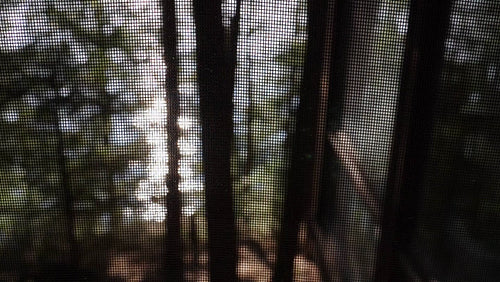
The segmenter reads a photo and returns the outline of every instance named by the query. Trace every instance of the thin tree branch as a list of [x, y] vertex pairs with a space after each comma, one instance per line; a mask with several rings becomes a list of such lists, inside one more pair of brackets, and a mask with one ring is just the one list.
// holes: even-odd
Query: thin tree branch
[[[74, 197], [71, 189], [71, 185], [69, 176], [66, 165], [66, 159], [64, 155], [64, 137], [62, 132], [59, 113], [60, 107], [63, 101], [62, 97], [59, 96], [59, 86], [57, 82], [58, 71], [56, 69], [51, 79], [52, 88], [57, 94], [56, 98], [53, 102], [53, 109], [54, 121], [57, 138], [57, 163], [59, 168], [61, 185], [64, 197], [64, 205], [66, 225], [66, 234], [69, 243], [70, 263], [71, 266], [77, 268], [79, 262], [78, 247], [74, 232], [75, 214], [73, 209], [74, 201]], [[58, 68], [60, 62], [57, 62], [55, 67]]]
[[346, 169], [348, 174], [353, 182], [357, 193], [368, 207], [372, 216], [376, 216], [381, 208], [381, 204], [369, 189], [368, 184], [361, 170], [357, 151], [352, 143], [351, 139], [348, 134], [341, 130], [339, 130], [334, 133], [328, 134], [328, 139], [331, 146], [337, 155], [342, 166]]

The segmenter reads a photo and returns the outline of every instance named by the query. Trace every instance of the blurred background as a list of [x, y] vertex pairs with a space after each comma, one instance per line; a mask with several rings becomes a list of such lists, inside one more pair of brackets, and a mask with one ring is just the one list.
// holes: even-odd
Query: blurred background
[[[170, 254], [165, 250], [167, 175], [168, 170], [166, 76], [162, 31], [162, 6], [158, 0], [1, 0], [0, 5], [0, 281], [78, 281], [82, 276], [91, 281], [160, 281], [164, 258]], [[500, 4], [495, 1], [453, 0], [434, 108], [428, 110], [432, 120], [429, 148], [419, 192], [416, 227], [401, 260], [420, 281], [497, 281], [500, 277], [500, 52]], [[398, 108], [411, 1], [371, 0], [350, 4], [342, 12], [346, 22], [341, 52], [342, 94], [325, 115], [326, 133], [342, 132], [347, 137], [337, 145], [326, 143], [323, 171], [314, 217], [323, 238], [311, 248], [309, 233], [301, 227], [293, 277], [298, 281], [367, 281], [374, 280], [384, 207], [397, 112], [408, 110]], [[231, 150], [231, 170], [237, 242], [237, 275], [241, 281], [269, 281], [273, 277], [291, 163], [298, 110], [308, 41], [308, 4], [306, 0], [242, 1], [240, 13], [233, 101], [233, 142]], [[196, 51], [196, 35], [192, 0], [175, 1], [177, 44], [180, 137], [178, 141], [181, 206], [181, 233], [185, 281], [209, 281], [206, 214]], [[369, 202], [359, 191], [353, 173], [337, 150], [348, 150], [370, 194]], [[227, 0], [222, 3], [223, 26], [228, 28], [236, 10], [236, 0]]]

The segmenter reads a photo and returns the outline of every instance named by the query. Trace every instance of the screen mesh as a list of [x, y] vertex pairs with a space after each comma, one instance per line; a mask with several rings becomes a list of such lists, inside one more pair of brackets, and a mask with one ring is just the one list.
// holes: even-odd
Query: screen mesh
[[[414, 18], [434, 14], [428, 1], [369, 0], [352, 3], [323, 0], [227, 0], [223, 1], [173, 0], [6, 0], [0, 2], [0, 281], [368, 281], [378, 279], [381, 269], [389, 269], [395, 282], [407, 277], [419, 281], [498, 281], [500, 277], [500, 190], [500, 77], [499, 73], [500, 5], [495, 1], [451, 1], [446, 40], [432, 43], [433, 28], [407, 38], [424, 24]], [[420, 87], [404, 79], [424, 69], [427, 63], [416, 46], [445, 46], [437, 56], [444, 62], [430, 71], [440, 76], [428, 112], [431, 122], [418, 129], [430, 139], [419, 164], [404, 166], [396, 156], [412, 143], [401, 139], [405, 118], [418, 119], [419, 96], [413, 104], [405, 104], [405, 93]], [[388, 224], [385, 220], [392, 212], [391, 200], [413, 194], [411, 216], [415, 226], [408, 228], [397, 212]], [[394, 175], [406, 175], [420, 165], [424, 167], [421, 182], [410, 190], [391, 180]], [[405, 237], [380, 245], [386, 230], [407, 228]], [[393, 259], [381, 259], [388, 245]]]
[[418, 266], [430, 277], [441, 280], [496, 281], [500, 276], [499, 267], [500, 263], [498, 250], [499, 174], [499, 99], [498, 64], [499, 60], [498, 47], [500, 33], [498, 29], [500, 22], [497, 16], [500, 8], [497, 3], [485, 1], [480, 3], [465, 1], [456, 1], [453, 5], [450, 20], [450, 27], [445, 43], [444, 64], [434, 117], [435, 125], [432, 134], [432, 144], [425, 177], [422, 208], [419, 212], [418, 236], [413, 247]]

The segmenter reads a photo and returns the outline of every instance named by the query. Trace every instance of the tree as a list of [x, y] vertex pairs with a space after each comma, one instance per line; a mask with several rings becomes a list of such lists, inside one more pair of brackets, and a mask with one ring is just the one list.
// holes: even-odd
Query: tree
[[[118, 27], [111, 18], [124, 12], [126, 7], [113, 6], [117, 13], [104, 13], [110, 6], [82, 1], [62, 1], [32, 5], [25, 1], [6, 3], [2, 15], [2, 36], [7, 36], [1, 45], [0, 56], [10, 59], [2, 60], [2, 71], [6, 71], [0, 92], [1, 100], [0, 111], [9, 119], [0, 121], [7, 134], [6, 139], [17, 138], [17, 143], [7, 142], [0, 148], [4, 162], [1, 175], [10, 171], [23, 176], [14, 182], [8, 181], [2, 192], [8, 195], [16, 190], [24, 199], [21, 206], [15, 201], [2, 202], [1, 209], [21, 209], [14, 218], [10, 216], [2, 231], [19, 241], [17, 246], [5, 250], [15, 252], [19, 262], [27, 255], [33, 259], [14, 265], [24, 271], [36, 271], [44, 264], [65, 263], [65, 256], [77, 257], [75, 249], [81, 249], [83, 257], [71, 259], [77, 268], [91, 254], [85, 251], [93, 247], [97, 239], [105, 237], [114, 242], [122, 227], [123, 209], [135, 207], [133, 187], [144, 176], [131, 169], [131, 165], [147, 156], [144, 140], [134, 128], [129, 116], [144, 107], [133, 84], [132, 51], [127, 29], [123, 26]], [[107, 263], [97, 265], [85, 266], [104, 272]], [[20, 129], [15, 132], [8, 129], [14, 126]], [[13, 226], [26, 226], [22, 230]], [[103, 260], [105, 256], [95, 256]]]
[[180, 156], [179, 147], [179, 127], [178, 123], [180, 111], [178, 85], [177, 41], [175, 9], [175, 2], [166, 0], [161, 3], [163, 3], [163, 33], [164, 55], [167, 67], [166, 90], [167, 114], [168, 150], [169, 159], [168, 166], [167, 187], [168, 191], [167, 196], [167, 227], [166, 231], [167, 241], [166, 251], [167, 265], [167, 274], [166, 278], [171, 281], [183, 281], [183, 251], [181, 237], [181, 226], [180, 222], [181, 212], [181, 208], [179, 186], [179, 177], [178, 169]]
[[[231, 26], [229, 37], [224, 33], [221, 10], [221, 1], [206, 2], [202, 1], [194, 1], [194, 16], [196, 27], [198, 78], [200, 90], [200, 106], [203, 147], [203, 161], [205, 184], [206, 213], [208, 230], [208, 242], [210, 258], [210, 273], [212, 281], [236, 280], [236, 236], [233, 206], [233, 195], [231, 175], [231, 152], [233, 125], [232, 120], [233, 107], [232, 97], [234, 82], [234, 73], [236, 61], [236, 32], [231, 31], [238, 26]], [[238, 10], [235, 17], [239, 17]]]

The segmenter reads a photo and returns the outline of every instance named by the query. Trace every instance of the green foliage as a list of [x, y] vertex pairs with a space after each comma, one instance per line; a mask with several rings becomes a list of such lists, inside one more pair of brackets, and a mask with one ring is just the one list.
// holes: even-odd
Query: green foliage
[[[233, 158], [233, 175], [235, 207], [240, 233], [244, 236], [249, 236], [256, 240], [276, 236], [280, 226], [281, 212], [287, 181], [287, 174], [290, 163], [290, 137], [293, 133], [296, 110], [306, 46], [306, 25], [299, 20], [305, 17], [305, 1], [295, 1], [289, 5], [290, 11], [286, 11], [289, 23], [294, 27], [286, 40], [269, 30], [281, 28], [271, 21], [268, 26], [256, 24], [244, 16], [241, 24], [247, 28], [240, 30], [239, 64], [237, 70], [237, 78], [235, 96], [235, 124]], [[266, 56], [259, 57], [263, 47], [258, 41], [263, 36], [267, 36], [270, 47], [265, 47], [268, 52], [274, 54], [271, 60]], [[273, 3], [254, 9], [272, 9]], [[282, 42], [278, 40], [283, 40], [283, 44], [274, 46], [272, 42]]]
[[[0, 48], [0, 195], [0, 209], [5, 215], [0, 218], [0, 236], [16, 235], [31, 239], [23, 247], [36, 254], [36, 258], [42, 261], [50, 256], [52, 252], [63, 253], [67, 252], [68, 239], [65, 232], [68, 218], [64, 206], [68, 199], [63, 196], [67, 189], [73, 196], [69, 204], [77, 215], [74, 228], [77, 239], [81, 241], [83, 234], [90, 237], [115, 236], [123, 216], [120, 211], [128, 207], [134, 209], [133, 189], [144, 176], [132, 173], [129, 169], [131, 161], [145, 161], [149, 153], [145, 141], [133, 124], [133, 119], [116, 119], [117, 116], [133, 116], [146, 105], [140, 100], [128, 98], [139, 95], [134, 86], [137, 68], [130, 58], [133, 50], [130, 31], [123, 26], [107, 31], [109, 18], [126, 12], [127, 7], [98, 1], [47, 1], [32, 9], [26, 19], [26, 32], [34, 33], [27, 44], [11, 49]], [[14, 10], [27, 5], [28, 0], [4, 4]], [[111, 227], [99, 220], [106, 214], [111, 215]], [[20, 44], [12, 37], [2, 44]], [[88, 18], [95, 18], [96, 26], [90, 28]], [[93, 209], [98, 212], [93, 216], [81, 216]], [[65, 173], [68, 179], [67, 188], [62, 181]], [[40, 32], [28, 29], [38, 24]], [[114, 7], [115, 13], [103, 12]], [[117, 180], [126, 176], [127, 182]], [[119, 90], [116, 81], [122, 81]], [[7, 22], [0, 22], [3, 29]]]

